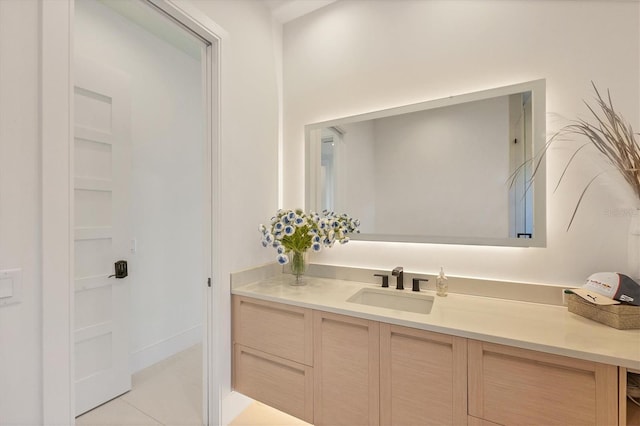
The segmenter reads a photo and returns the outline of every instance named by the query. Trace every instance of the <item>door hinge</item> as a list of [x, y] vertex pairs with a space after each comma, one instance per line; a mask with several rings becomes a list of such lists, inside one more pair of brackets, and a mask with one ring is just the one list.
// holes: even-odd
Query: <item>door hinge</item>
[[209, 288], [210, 286], [211, 288], [211, 278], [208, 278], [207, 283]]

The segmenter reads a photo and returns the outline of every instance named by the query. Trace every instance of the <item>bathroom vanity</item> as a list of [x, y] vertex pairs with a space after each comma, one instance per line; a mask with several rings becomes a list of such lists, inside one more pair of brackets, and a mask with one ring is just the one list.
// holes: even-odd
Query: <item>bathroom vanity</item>
[[[421, 291], [420, 297], [434, 297], [430, 313], [424, 314], [348, 301], [360, 291], [378, 288], [372, 284], [323, 278], [310, 278], [307, 287], [288, 287], [281, 276], [233, 288], [233, 385], [235, 390], [306, 421], [318, 425], [428, 425], [560, 424], [627, 425], [627, 419], [635, 415], [625, 398], [627, 368], [640, 370], [640, 332], [612, 329], [569, 313], [565, 307], [451, 293], [445, 298], [435, 297], [435, 292]], [[403, 290], [402, 295], [412, 297], [411, 290]], [[400, 291], [392, 288], [383, 290], [391, 293]]]

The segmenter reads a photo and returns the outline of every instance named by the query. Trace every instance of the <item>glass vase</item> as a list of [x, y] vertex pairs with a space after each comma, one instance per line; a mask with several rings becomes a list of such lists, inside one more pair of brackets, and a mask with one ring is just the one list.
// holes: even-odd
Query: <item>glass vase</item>
[[290, 282], [290, 285], [295, 286], [300, 286], [306, 284], [306, 278], [304, 275], [306, 271], [307, 267], [307, 251], [289, 251], [289, 257], [290, 267], [293, 278]]

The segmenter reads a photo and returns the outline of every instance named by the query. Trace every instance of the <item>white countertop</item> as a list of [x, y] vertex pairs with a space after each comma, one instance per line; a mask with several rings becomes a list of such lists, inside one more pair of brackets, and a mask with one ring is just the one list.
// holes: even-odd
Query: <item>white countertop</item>
[[[307, 277], [307, 285], [300, 287], [289, 286], [284, 280], [291, 280], [290, 274], [233, 288], [232, 294], [363, 318], [463, 337], [604, 363], [640, 370], [640, 330], [618, 330], [568, 312], [566, 307], [449, 293], [448, 297], [437, 297], [433, 291], [422, 290], [419, 294], [432, 295], [435, 299], [431, 314], [420, 314], [345, 302], [348, 298], [362, 288], [381, 288], [377, 285], [343, 280]], [[392, 286], [387, 291], [394, 292], [401, 291]], [[405, 292], [411, 293], [411, 289], [404, 289]]]

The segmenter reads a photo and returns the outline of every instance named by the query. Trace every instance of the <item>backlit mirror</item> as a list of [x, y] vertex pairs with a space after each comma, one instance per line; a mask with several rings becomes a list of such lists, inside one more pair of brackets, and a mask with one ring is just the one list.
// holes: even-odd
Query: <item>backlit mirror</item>
[[[330, 210], [360, 218], [361, 234], [355, 235], [354, 239], [385, 241], [520, 246], [544, 246], [546, 238], [544, 160], [540, 163], [534, 184], [529, 181], [534, 164], [531, 159], [545, 144], [545, 80], [535, 81], [508, 86], [312, 124], [306, 126], [306, 209], [315, 211]], [[516, 170], [520, 170], [513, 183], [510, 178]]]

